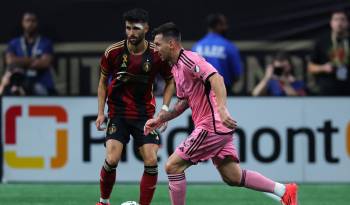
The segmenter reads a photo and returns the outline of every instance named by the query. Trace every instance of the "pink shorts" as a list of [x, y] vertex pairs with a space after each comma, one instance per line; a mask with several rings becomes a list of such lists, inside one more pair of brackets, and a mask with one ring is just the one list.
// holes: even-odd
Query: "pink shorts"
[[175, 153], [183, 159], [197, 165], [198, 162], [205, 161], [211, 158], [213, 162], [217, 167], [225, 157], [231, 157], [234, 161], [239, 162], [239, 158], [236, 150], [233, 144], [233, 138], [232, 134], [223, 135], [219, 135], [199, 128], [196, 128], [189, 137], [188, 137], [176, 148]]

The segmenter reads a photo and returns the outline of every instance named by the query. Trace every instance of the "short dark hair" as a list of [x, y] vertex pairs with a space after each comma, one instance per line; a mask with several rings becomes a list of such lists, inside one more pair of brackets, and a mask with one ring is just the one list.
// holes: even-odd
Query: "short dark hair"
[[172, 22], [168, 22], [168, 23], [163, 24], [153, 30], [152, 34], [153, 36], [154, 37], [159, 34], [161, 34], [165, 37], [170, 37], [176, 39], [178, 41], [182, 40], [181, 39], [181, 33], [177, 26]]
[[222, 23], [222, 17], [226, 17], [221, 13], [214, 13], [209, 15], [208, 14], [206, 21], [207, 19], [207, 24], [208, 28], [213, 29], [215, 29], [217, 25], [220, 25], [218, 24]]
[[147, 11], [143, 9], [139, 8], [136, 8], [125, 12], [123, 15], [123, 19], [124, 21], [135, 22], [139, 22], [148, 23], [149, 21], [149, 15]]

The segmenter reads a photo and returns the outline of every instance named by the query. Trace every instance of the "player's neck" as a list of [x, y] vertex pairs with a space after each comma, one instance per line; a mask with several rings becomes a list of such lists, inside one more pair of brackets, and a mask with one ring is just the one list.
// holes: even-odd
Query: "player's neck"
[[148, 43], [144, 38], [144, 40], [139, 43], [140, 44], [134, 45], [129, 42], [127, 44], [128, 49], [131, 54], [135, 55], [139, 55], [143, 54], [146, 50], [148, 45]]

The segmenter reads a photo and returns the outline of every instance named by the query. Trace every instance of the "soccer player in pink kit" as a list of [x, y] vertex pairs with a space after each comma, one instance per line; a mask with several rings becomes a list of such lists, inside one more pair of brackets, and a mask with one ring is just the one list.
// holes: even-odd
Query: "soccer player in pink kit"
[[147, 121], [144, 128], [145, 135], [152, 132], [166, 122], [176, 117], [185, 111], [189, 106], [192, 111], [192, 118], [195, 124], [195, 128], [191, 135], [180, 144], [169, 158], [166, 165], [166, 170], [169, 181], [169, 191], [172, 205], [185, 205], [186, 183], [185, 170], [191, 166], [205, 160], [212, 159], [224, 182], [231, 186], [241, 186], [263, 192], [267, 192], [275, 195], [281, 198], [282, 205], [297, 205], [297, 184], [283, 184], [273, 181], [257, 172], [240, 168], [238, 155], [233, 143], [233, 132], [237, 126], [236, 122], [230, 115], [226, 106], [226, 90], [222, 78], [212, 66], [196, 53], [189, 51], [183, 49], [181, 45], [181, 35], [175, 24], [171, 23], [166, 23], [155, 29], [153, 33], [155, 37], [154, 42], [162, 60], [168, 61], [172, 66], [172, 71], [176, 85], [178, 101], [169, 111], [162, 110], [156, 117]]

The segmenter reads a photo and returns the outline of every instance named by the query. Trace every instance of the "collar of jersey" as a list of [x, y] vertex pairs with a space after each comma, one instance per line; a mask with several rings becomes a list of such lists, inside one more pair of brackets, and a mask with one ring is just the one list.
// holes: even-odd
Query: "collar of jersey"
[[176, 64], [180, 63], [179, 62], [180, 56], [183, 54], [184, 50], [183, 48], [182, 48], [179, 53], [179, 54]]

